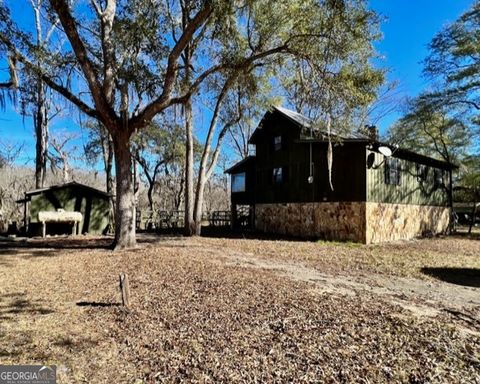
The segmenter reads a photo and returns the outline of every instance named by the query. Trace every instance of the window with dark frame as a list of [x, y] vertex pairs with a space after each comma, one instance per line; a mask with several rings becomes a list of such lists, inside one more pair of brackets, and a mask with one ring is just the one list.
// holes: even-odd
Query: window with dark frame
[[280, 167], [276, 167], [278, 168], [273, 168], [273, 175], [272, 173], [273, 178], [272, 179], [274, 184], [279, 184], [283, 182], [283, 169]]
[[427, 165], [416, 163], [417, 179], [419, 181], [426, 181], [428, 176], [428, 173], [429, 169]]
[[273, 141], [274, 146], [274, 150], [277, 151], [282, 149], [282, 136], [275, 136], [274, 139], [274, 143]]
[[438, 188], [444, 185], [444, 170], [435, 168], [437, 169], [434, 170], [434, 187], [437, 188]]
[[232, 174], [231, 181], [231, 190], [233, 193], [238, 192], [245, 192], [246, 188], [245, 183], [245, 179], [246, 175], [245, 172], [241, 172], [243, 173]]
[[400, 185], [401, 181], [401, 164], [399, 159], [389, 157], [385, 159], [385, 164], [384, 168], [385, 174], [385, 183], [391, 185]]

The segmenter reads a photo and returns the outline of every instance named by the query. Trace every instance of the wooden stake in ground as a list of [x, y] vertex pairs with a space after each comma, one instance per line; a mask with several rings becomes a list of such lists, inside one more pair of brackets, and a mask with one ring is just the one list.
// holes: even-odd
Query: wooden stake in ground
[[131, 307], [130, 306], [129, 297], [130, 299], [130, 292], [128, 279], [128, 275], [124, 273], [120, 273], [120, 288], [122, 299], [122, 305], [127, 308]]

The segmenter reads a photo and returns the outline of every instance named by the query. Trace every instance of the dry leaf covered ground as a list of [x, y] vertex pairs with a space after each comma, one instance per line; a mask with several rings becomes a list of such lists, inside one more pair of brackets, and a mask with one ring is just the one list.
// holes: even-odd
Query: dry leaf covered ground
[[[245, 239], [164, 237], [142, 236], [139, 249], [114, 254], [107, 247], [109, 239], [58, 239], [0, 243], [0, 363], [45, 363], [58, 365], [59, 382], [117, 383], [163, 382], [357, 382], [361, 383], [396, 382], [480, 383], [480, 241], [461, 237], [434, 239], [369, 246], [345, 244]], [[118, 274], [125, 271], [130, 279], [132, 308], [128, 313], [119, 305]]]

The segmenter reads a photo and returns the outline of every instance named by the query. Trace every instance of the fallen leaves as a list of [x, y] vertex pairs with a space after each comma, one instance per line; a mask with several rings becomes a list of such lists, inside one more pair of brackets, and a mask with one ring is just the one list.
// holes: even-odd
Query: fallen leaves
[[[163, 239], [134, 251], [116, 253], [106, 250], [78, 249], [37, 253], [29, 249], [30, 255], [8, 255], [9, 265], [0, 265], [1, 362], [50, 362], [62, 366], [62, 382], [166, 382], [330, 382], [413, 383], [436, 382], [480, 382], [480, 342], [478, 336], [466, 335], [457, 329], [449, 312], [433, 319], [415, 317], [408, 311], [368, 292], [358, 293], [354, 296], [319, 292], [312, 289], [312, 283], [293, 280], [274, 271], [226, 263], [221, 253], [236, 252], [251, 253], [257, 257], [307, 259], [319, 268], [334, 259], [328, 272], [346, 271], [356, 260], [345, 261], [349, 251], [353, 259], [359, 251], [368, 254], [370, 248], [293, 242], [213, 239]], [[118, 306], [119, 298], [117, 282], [119, 272], [126, 272], [130, 277], [132, 309], [127, 313]], [[428, 241], [424, 245], [414, 245], [412, 253], [422, 248], [438, 255], [442, 247]], [[366, 263], [362, 271], [388, 265], [377, 258], [376, 264]], [[382, 250], [397, 253], [397, 245], [385, 246]], [[479, 312], [471, 311], [467, 315], [477, 320]], [[93, 304], [77, 306], [78, 301]], [[468, 244], [466, 248], [473, 250], [474, 245]], [[463, 315], [462, 321], [472, 320]]]

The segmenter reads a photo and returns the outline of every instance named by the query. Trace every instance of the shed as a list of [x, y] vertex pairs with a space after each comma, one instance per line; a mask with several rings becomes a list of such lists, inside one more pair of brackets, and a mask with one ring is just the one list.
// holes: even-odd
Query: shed
[[[39, 211], [56, 212], [60, 209], [67, 211], [73, 211], [82, 213], [82, 219], [79, 224], [79, 233], [98, 234], [105, 233], [109, 225], [110, 207], [110, 195], [103, 191], [86, 185], [75, 182], [70, 182], [64, 184], [51, 186], [46, 188], [37, 189], [25, 192], [25, 198], [17, 201], [17, 203], [24, 203], [24, 216], [25, 232], [30, 236], [37, 236], [42, 234], [42, 226], [38, 219]], [[60, 234], [71, 233], [71, 227], [67, 228], [60, 223], [59, 224], [50, 226], [47, 230], [47, 234]]]

